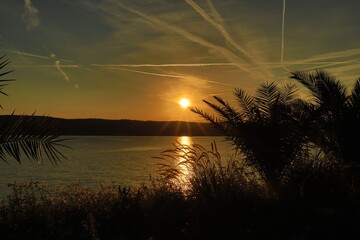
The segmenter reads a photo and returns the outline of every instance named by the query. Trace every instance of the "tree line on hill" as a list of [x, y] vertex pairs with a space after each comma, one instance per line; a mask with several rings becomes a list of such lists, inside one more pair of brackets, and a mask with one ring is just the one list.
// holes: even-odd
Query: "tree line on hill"
[[117, 120], [95, 119], [67, 119], [38, 116], [27, 116], [3, 115], [0, 118], [0, 124], [17, 121], [20, 119], [28, 119], [33, 122], [46, 122], [52, 126], [52, 133], [58, 135], [64, 135], [111, 136], [219, 136], [223, 135], [220, 131], [215, 128], [209, 123], [188, 122], [180, 121], [150, 121], [128, 120]]

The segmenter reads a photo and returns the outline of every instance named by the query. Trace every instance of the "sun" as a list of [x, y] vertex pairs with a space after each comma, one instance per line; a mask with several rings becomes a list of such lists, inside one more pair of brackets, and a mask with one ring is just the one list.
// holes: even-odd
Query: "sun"
[[185, 98], [182, 99], [178, 102], [182, 108], [187, 108], [190, 104], [189, 100]]

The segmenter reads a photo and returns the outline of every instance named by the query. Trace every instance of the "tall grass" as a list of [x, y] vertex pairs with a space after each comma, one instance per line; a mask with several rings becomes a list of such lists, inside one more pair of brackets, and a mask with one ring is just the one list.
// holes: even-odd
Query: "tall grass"
[[359, 236], [360, 210], [360, 200], [358, 179], [354, 169], [345, 168], [336, 162], [314, 159], [301, 163], [295, 163], [288, 168], [282, 179], [282, 191], [278, 194], [273, 194], [259, 173], [243, 161], [243, 156], [235, 154], [225, 159], [218, 151], [214, 142], [209, 150], [199, 145], [187, 145], [176, 143], [173, 148], [160, 154], [159, 177], [149, 185], [133, 189], [112, 185], [102, 185], [97, 190], [73, 185], [57, 187], [36, 183], [10, 185], [13, 191], [0, 205], [0, 239], [36, 239], [318, 239], [335, 237], [343, 240], [351, 235]]
[[157, 158], [162, 160], [162, 163], [159, 163], [159, 172], [166, 182], [170, 182], [181, 187], [187, 195], [196, 195], [203, 191], [212, 194], [216, 194], [216, 192], [237, 188], [244, 190], [258, 188], [263, 184], [263, 180], [253, 167], [246, 162], [241, 154], [235, 152], [224, 160], [218, 150], [215, 142], [211, 143], [211, 149], [209, 150], [198, 144], [188, 145], [175, 142], [174, 148], [164, 151]]

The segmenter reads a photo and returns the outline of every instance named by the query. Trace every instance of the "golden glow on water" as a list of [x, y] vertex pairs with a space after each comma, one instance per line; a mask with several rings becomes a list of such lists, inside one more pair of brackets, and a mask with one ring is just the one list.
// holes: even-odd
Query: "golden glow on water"
[[186, 154], [189, 153], [190, 149], [189, 149], [193, 143], [191, 137], [187, 136], [182, 136], [177, 138], [177, 140], [180, 144], [184, 145], [184, 147], [178, 156], [178, 161], [177, 165], [178, 169], [181, 173], [178, 178], [179, 184], [181, 184], [183, 188], [186, 188], [187, 183], [191, 174], [191, 164], [188, 163], [187, 160]]
[[177, 141], [183, 145], [187, 145], [189, 146], [193, 144], [193, 142], [191, 138], [192, 137], [186, 136], [180, 136], [182, 137], [178, 137], [177, 140]]

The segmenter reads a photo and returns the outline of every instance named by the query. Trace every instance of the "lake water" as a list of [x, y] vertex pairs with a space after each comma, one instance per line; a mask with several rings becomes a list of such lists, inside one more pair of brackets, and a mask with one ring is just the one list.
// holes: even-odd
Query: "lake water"
[[211, 143], [215, 141], [219, 151], [223, 155], [231, 155], [231, 146], [225, 141], [223, 137], [176, 137], [160, 136], [153, 137], [125, 136], [71, 136], [72, 140], [67, 141], [66, 144], [73, 149], [63, 149], [62, 151], [68, 159], [63, 159], [61, 164], [55, 165], [47, 161], [41, 164], [31, 163], [24, 158], [22, 165], [13, 160], [9, 159], [8, 163], [0, 161], [0, 199], [11, 192], [8, 186], [9, 183], [26, 183], [30, 181], [41, 182], [58, 185], [69, 184], [76, 184], [92, 186], [98, 185], [101, 183], [111, 183], [120, 184], [126, 186], [138, 186], [149, 181], [151, 176], [157, 175], [158, 165], [162, 161], [151, 157], [159, 156], [162, 151], [173, 148], [173, 144], [177, 141], [183, 144], [199, 144], [207, 149], [211, 150]]

